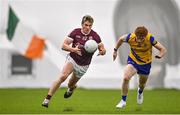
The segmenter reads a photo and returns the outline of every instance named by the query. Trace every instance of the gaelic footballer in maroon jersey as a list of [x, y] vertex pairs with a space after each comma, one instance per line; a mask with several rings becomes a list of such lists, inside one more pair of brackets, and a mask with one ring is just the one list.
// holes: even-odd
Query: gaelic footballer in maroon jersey
[[72, 75], [68, 83], [68, 88], [64, 95], [64, 98], [67, 98], [71, 96], [73, 92], [76, 87], [76, 84], [79, 80], [86, 72], [91, 62], [92, 57], [94, 53], [87, 53], [83, 47], [86, 41], [90, 39], [91, 39], [95, 40], [98, 44], [98, 48], [99, 54], [97, 55], [105, 55], [106, 51], [100, 37], [99, 36], [96, 32], [91, 29], [93, 24], [94, 20], [91, 16], [87, 15], [85, 15], [82, 19], [81, 24], [82, 28], [78, 28], [73, 30], [65, 39], [62, 46], [62, 50], [69, 52], [68, 56], [67, 57], [66, 62], [62, 70], [60, 75], [57, 80], [55, 80], [42, 104], [42, 106], [47, 107], [48, 107], [49, 103], [51, 98], [58, 89], [62, 83], [66, 80], [71, 73], [72, 73]]
[[72, 46], [73, 47], [79, 46], [80, 50], [81, 48], [81, 54], [83, 55], [78, 55], [77, 53], [71, 52], [70, 51], [70, 55], [77, 64], [82, 66], [87, 65], [89, 65], [91, 61], [92, 57], [94, 53], [90, 53], [86, 52], [84, 48], [82, 47], [84, 46], [86, 41], [90, 39], [91, 39], [95, 40], [98, 44], [102, 42], [101, 41], [100, 36], [94, 31], [92, 30], [88, 33], [90, 34], [86, 34], [82, 32], [81, 28], [78, 28], [74, 30], [68, 35], [69, 39], [71, 39], [73, 41]]

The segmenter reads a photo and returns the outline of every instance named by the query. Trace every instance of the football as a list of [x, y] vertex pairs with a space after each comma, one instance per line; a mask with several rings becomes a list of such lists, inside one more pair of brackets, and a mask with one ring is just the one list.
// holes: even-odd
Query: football
[[89, 53], [93, 53], [97, 50], [98, 46], [97, 42], [94, 40], [90, 40], [86, 41], [86, 42], [84, 46], [84, 49]]

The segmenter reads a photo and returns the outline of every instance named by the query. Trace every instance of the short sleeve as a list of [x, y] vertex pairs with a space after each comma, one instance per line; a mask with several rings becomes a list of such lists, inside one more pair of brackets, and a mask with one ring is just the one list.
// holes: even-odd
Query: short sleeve
[[132, 33], [129, 33], [126, 38], [125, 42], [128, 42], [130, 38], [131, 34]]
[[153, 36], [151, 36], [150, 39], [150, 41], [153, 46], [157, 44], [157, 42]]
[[95, 32], [94, 39], [98, 44], [102, 42], [100, 36], [96, 33]]
[[74, 40], [76, 34], [76, 30], [74, 30], [67, 36], [70, 38]]

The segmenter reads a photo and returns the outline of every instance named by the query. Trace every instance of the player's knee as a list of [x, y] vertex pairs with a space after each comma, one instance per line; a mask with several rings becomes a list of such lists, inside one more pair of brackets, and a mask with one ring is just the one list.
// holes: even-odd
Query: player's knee
[[128, 73], [125, 72], [124, 75], [124, 80], [129, 81], [131, 77], [130, 77]]
[[128, 81], [127, 82], [131, 79], [130, 78], [128, 75], [124, 74], [124, 81]]
[[128, 82], [130, 79], [128, 76], [124, 76], [124, 81]]

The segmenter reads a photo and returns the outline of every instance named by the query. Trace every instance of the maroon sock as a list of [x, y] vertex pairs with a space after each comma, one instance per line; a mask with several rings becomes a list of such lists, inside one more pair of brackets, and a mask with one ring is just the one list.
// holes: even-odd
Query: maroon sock
[[52, 96], [51, 95], [47, 95], [46, 98], [46, 99], [50, 100]]

